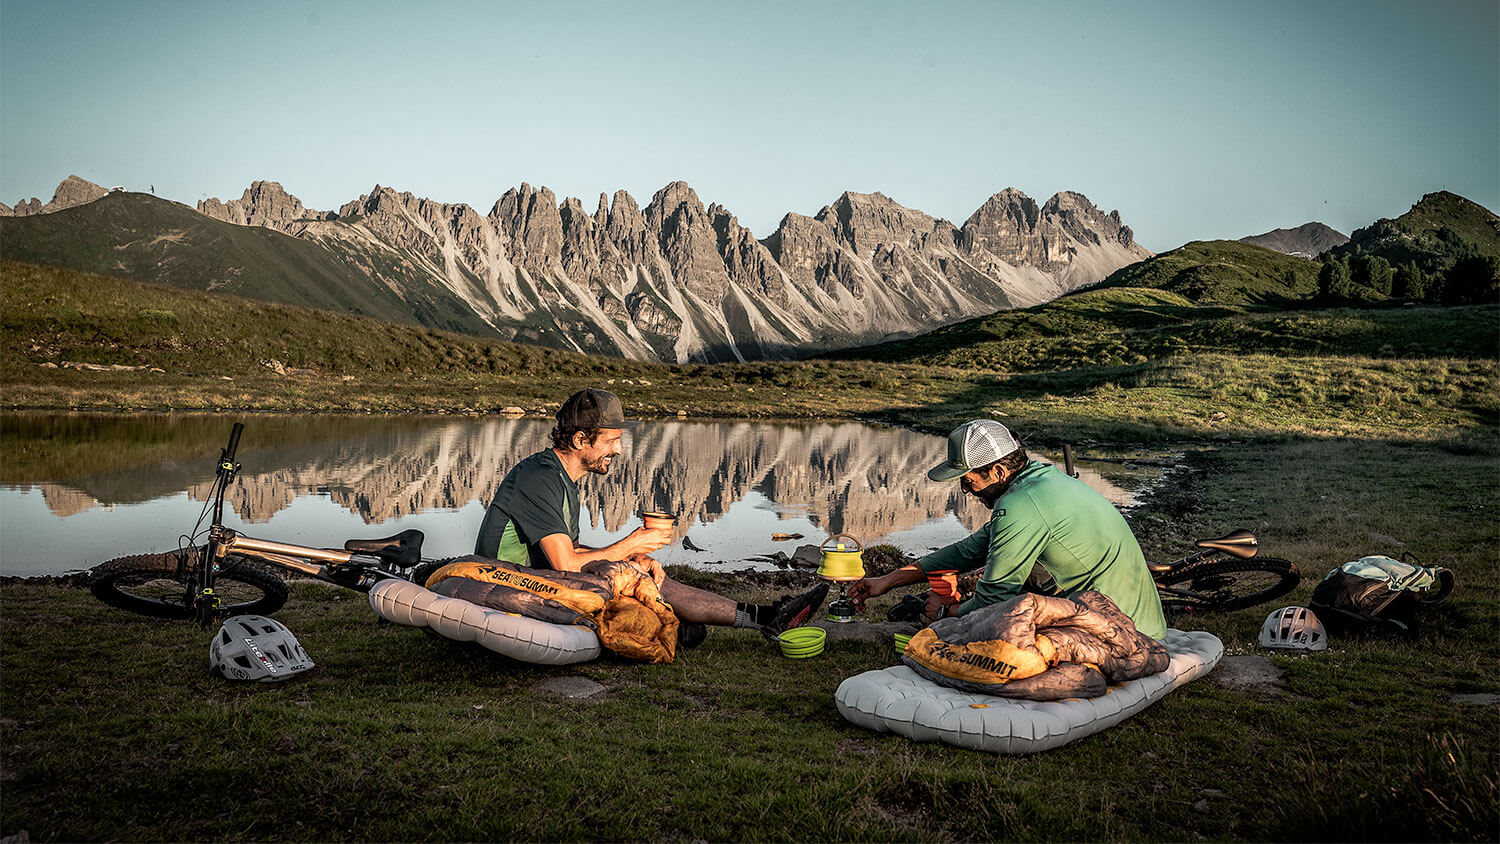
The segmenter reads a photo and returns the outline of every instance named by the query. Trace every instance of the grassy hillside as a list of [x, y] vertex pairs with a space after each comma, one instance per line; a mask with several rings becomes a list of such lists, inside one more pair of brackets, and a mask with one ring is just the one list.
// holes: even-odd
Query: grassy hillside
[[1382, 219], [1353, 233], [1349, 242], [1330, 251], [1329, 255], [1346, 259], [1358, 256], [1378, 256], [1397, 266], [1411, 262], [1427, 273], [1445, 273], [1461, 258], [1473, 255], [1500, 261], [1500, 216], [1466, 198], [1444, 191], [1425, 196], [1406, 213], [1394, 219]]
[[1318, 264], [1313, 261], [1245, 243], [1230, 241], [1194, 241], [1174, 250], [1117, 270], [1094, 288], [1140, 287], [1157, 289], [1177, 294], [1193, 302], [1235, 305], [1264, 305], [1287, 306], [1300, 303], [1316, 292]]
[[395, 255], [374, 251], [359, 260], [366, 265], [359, 273], [319, 245], [260, 227], [234, 225], [214, 220], [177, 203], [142, 194], [118, 192], [88, 204], [46, 215], [0, 218], [0, 242], [5, 260], [29, 262], [166, 284], [187, 289], [221, 291], [264, 301], [353, 312], [391, 321], [436, 326], [493, 337], [495, 332], [452, 294], [434, 287], [427, 279], [408, 274], [404, 297], [372, 279], [372, 273], [388, 279], [403, 279], [403, 270]]
[[904, 343], [876, 348], [889, 359], [822, 359], [794, 362], [678, 366], [593, 357], [371, 320], [27, 265], [0, 263], [0, 408], [318, 410], [368, 412], [489, 412], [512, 405], [543, 414], [583, 385], [608, 385], [637, 416], [865, 417], [941, 432], [976, 415], [1007, 417], [1032, 440], [1162, 441], [1203, 436], [1303, 433], [1406, 436], [1495, 425], [1500, 419], [1500, 307], [1275, 312], [1198, 305], [1159, 290], [1094, 290], [1040, 308], [998, 314]]
[[1334, 355], [1392, 359], [1425, 358], [1500, 359], [1500, 309], [1490, 306], [1455, 308], [1422, 307], [1381, 309], [1267, 310], [1227, 304], [1198, 304], [1176, 293], [1146, 288], [1105, 287], [1078, 293], [1029, 309], [1002, 312], [946, 327], [916, 338], [830, 354], [830, 358], [875, 360], [894, 363], [950, 366], [1009, 372], [1038, 372], [1100, 366], [1124, 366], [1192, 354], [1265, 355], [1293, 357]]

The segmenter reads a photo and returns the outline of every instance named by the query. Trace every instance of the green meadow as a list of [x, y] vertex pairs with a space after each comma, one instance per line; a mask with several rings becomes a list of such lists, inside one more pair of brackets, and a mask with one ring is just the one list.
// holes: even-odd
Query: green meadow
[[[1107, 731], [1038, 756], [997, 756], [869, 732], [841, 719], [831, 697], [843, 678], [897, 661], [888, 642], [838, 642], [814, 660], [786, 660], [756, 635], [720, 629], [669, 666], [609, 659], [557, 668], [518, 664], [482, 650], [380, 622], [359, 593], [299, 584], [281, 617], [319, 663], [311, 674], [281, 685], [236, 686], [204, 675], [208, 635], [189, 624], [148, 620], [106, 607], [67, 583], [7, 580], [0, 588], [0, 836], [44, 840], [701, 840], [705, 841], [1222, 840], [1493, 841], [1500, 823], [1500, 306], [1321, 308], [1256, 301], [1203, 303], [1149, 287], [1100, 288], [1033, 309], [1003, 313], [896, 344], [800, 362], [668, 366], [598, 358], [8, 262], [0, 266], [0, 402], [6, 410], [184, 410], [491, 413], [512, 405], [542, 415], [581, 385], [609, 385], [638, 416], [872, 419], [940, 433], [971, 417], [999, 417], [1029, 441], [1102, 458], [1141, 442], [1181, 447], [1189, 457], [1128, 516], [1149, 557], [1175, 559], [1196, 539], [1246, 526], [1269, 554], [1297, 561], [1305, 579], [1286, 603], [1304, 604], [1320, 576], [1348, 559], [1406, 551], [1458, 574], [1453, 598], [1427, 612], [1414, 639], [1338, 637], [1327, 652], [1287, 655], [1254, 645], [1268, 606], [1194, 620], [1225, 642], [1226, 658], [1270, 664], [1265, 681], [1246, 687], [1210, 674]], [[807, 586], [809, 575], [751, 578], [678, 570], [679, 576], [738, 598], [765, 599]], [[578, 701], [547, 692], [547, 681], [569, 676], [600, 683], [601, 693]], [[866, 615], [882, 620], [891, 594]]]

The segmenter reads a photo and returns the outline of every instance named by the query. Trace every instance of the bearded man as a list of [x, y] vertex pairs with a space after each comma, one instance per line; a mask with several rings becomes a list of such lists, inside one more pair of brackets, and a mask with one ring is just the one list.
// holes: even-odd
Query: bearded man
[[973, 595], [961, 600], [947, 588], [936, 590], [926, 605], [928, 619], [959, 616], [1015, 597], [1024, 591], [1034, 565], [1039, 563], [1053, 578], [1056, 593], [1065, 596], [1093, 590], [1109, 596], [1143, 634], [1158, 639], [1165, 637], [1166, 624], [1158, 594], [1139, 545], [1124, 518], [1102, 494], [1051, 465], [1029, 459], [1023, 447], [1004, 425], [994, 420], [975, 420], [955, 428], [948, 438], [948, 459], [928, 472], [928, 479], [944, 483], [958, 478], [962, 490], [984, 502], [993, 512], [988, 522], [968, 537], [923, 557], [918, 564], [854, 582], [848, 596], [862, 610], [866, 600], [898, 587], [931, 580], [938, 584], [960, 573], [984, 567]]
[[622, 453], [623, 431], [641, 423], [624, 419], [622, 404], [612, 392], [589, 388], [572, 395], [559, 409], [551, 436], [552, 446], [523, 459], [507, 473], [489, 506], [479, 530], [475, 554], [517, 565], [576, 572], [592, 560], [624, 560], [651, 574], [678, 617], [683, 644], [690, 647], [702, 640], [707, 624], [758, 629], [769, 639], [806, 622], [822, 603], [829, 589], [825, 582], [799, 596], [785, 598], [769, 606], [739, 602], [668, 578], [650, 553], [672, 542], [672, 528], [647, 529], [644, 525], [608, 546], [596, 548], [579, 545], [579, 483], [587, 474], [606, 475], [614, 459]]

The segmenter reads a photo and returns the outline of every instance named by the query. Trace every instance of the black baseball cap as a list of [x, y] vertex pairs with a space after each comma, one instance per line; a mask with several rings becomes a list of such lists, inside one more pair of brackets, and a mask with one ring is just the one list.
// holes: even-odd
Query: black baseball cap
[[566, 429], [586, 430], [600, 428], [624, 429], [638, 426], [641, 422], [624, 420], [622, 404], [616, 395], [609, 391], [587, 388], [569, 397], [562, 405], [556, 415], [559, 426]]

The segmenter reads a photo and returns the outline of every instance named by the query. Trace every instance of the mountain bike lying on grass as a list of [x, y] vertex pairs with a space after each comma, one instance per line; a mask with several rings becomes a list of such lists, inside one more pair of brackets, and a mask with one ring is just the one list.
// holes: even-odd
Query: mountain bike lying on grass
[[1247, 530], [1239, 529], [1218, 538], [1196, 540], [1197, 551], [1172, 563], [1160, 564], [1148, 562], [1168, 622], [1185, 615], [1207, 612], [1232, 611], [1271, 601], [1293, 591], [1300, 581], [1300, 572], [1295, 564], [1285, 559], [1258, 556], [1258, 540]]
[[[447, 561], [428, 561], [421, 558], [422, 531], [408, 530], [382, 539], [346, 541], [342, 550], [317, 548], [248, 537], [222, 525], [225, 492], [240, 468], [234, 459], [244, 424], [235, 422], [227, 446], [221, 452], [212, 494], [193, 530], [178, 551], [121, 557], [100, 564], [91, 570], [90, 591], [111, 606], [150, 616], [175, 619], [196, 619], [205, 629], [218, 619], [240, 614], [269, 615], [284, 605], [289, 590], [278, 570], [368, 593], [379, 581], [394, 578], [409, 580], [432, 571]], [[202, 545], [202, 522], [211, 509], [212, 518]]]

